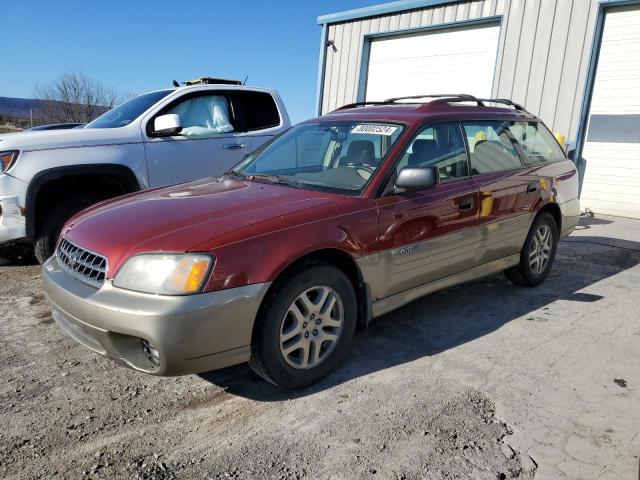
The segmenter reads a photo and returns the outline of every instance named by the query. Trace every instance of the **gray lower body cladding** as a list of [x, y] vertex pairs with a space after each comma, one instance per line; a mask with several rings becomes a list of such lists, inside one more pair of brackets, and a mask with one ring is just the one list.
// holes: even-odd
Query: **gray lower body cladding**
[[[155, 375], [177, 375], [208, 371], [244, 362], [249, 359], [252, 330], [259, 306], [270, 284], [266, 283], [188, 296], [166, 296], [145, 294], [116, 288], [108, 280], [99, 290], [73, 277], [60, 268], [54, 256], [46, 262], [43, 269], [45, 292], [52, 306], [54, 319], [67, 334], [88, 348], [131, 368]], [[152, 345], [159, 354], [159, 364], [155, 365], [144, 352], [142, 340]]]

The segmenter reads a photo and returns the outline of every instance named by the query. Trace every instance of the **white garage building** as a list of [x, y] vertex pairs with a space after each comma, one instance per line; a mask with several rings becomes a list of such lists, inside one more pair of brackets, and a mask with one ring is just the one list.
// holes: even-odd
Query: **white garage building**
[[317, 19], [322, 28], [318, 89], [318, 114], [324, 113], [350, 102], [380, 100], [396, 96], [432, 93], [469, 93], [477, 96], [510, 98], [537, 115], [555, 132], [561, 133], [587, 162], [581, 197], [582, 207], [597, 213], [640, 218], [640, 0], [405, 0], [323, 16]]

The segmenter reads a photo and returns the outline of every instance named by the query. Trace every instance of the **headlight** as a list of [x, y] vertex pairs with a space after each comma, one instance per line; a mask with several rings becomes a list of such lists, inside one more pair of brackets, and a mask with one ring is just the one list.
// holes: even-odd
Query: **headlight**
[[212, 256], [204, 254], [142, 254], [130, 258], [119, 271], [113, 281], [113, 285], [120, 288], [132, 290], [140, 292], [167, 295], [186, 295], [200, 292], [206, 281], [214, 261]]
[[19, 152], [15, 150], [9, 151], [0, 152], [0, 173], [4, 173], [6, 171], [11, 167], [15, 160], [18, 156]]

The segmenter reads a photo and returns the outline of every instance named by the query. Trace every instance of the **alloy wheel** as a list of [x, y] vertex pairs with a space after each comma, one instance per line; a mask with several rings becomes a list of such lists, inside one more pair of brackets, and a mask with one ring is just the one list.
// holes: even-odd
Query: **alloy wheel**
[[550, 260], [553, 243], [553, 238], [551, 230], [548, 226], [543, 224], [536, 231], [532, 239], [529, 251], [529, 263], [532, 272], [537, 275], [541, 274], [545, 269]]
[[282, 321], [280, 332], [280, 351], [287, 364], [296, 369], [306, 369], [315, 367], [328, 358], [336, 346], [344, 325], [344, 308], [339, 294], [333, 289], [327, 286], [319, 285], [308, 289], [301, 293], [290, 305]]

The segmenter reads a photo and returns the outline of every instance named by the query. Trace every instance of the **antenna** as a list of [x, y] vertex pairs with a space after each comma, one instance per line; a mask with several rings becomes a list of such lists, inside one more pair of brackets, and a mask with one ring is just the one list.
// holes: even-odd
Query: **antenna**
[[246, 85], [247, 81], [249, 77], [249, 75], [247, 74], [242, 84], [245, 85]]

